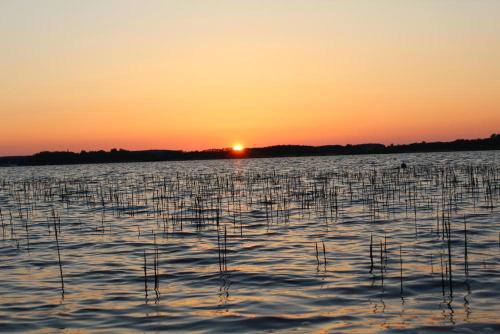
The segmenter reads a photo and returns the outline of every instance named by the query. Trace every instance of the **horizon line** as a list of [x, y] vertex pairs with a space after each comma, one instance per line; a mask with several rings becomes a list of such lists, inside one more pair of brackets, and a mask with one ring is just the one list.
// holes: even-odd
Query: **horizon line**
[[[264, 146], [248, 147], [244, 146], [244, 150], [266, 149], [265, 148], [294, 146], [301, 147], [309, 147], [313, 148], [335, 146], [345, 147], [352, 146], [375, 145], [382, 145], [385, 147], [398, 146], [402, 146], [418, 144], [446, 143], [450, 143], [458, 141], [463, 141], [484, 140], [493, 138], [500, 135], [499, 133], [492, 133], [489, 137], [460, 138], [444, 141], [440, 140], [436, 141], [428, 141], [424, 140], [405, 143], [395, 143], [387, 144], [375, 142], [352, 143], [344, 144], [327, 144], [319, 145], [297, 144], [279, 144]], [[19, 155], [10, 155], [0, 156], [0, 158], [31, 157], [43, 153], [72, 153], [77, 154], [97, 152], [103, 152], [110, 153], [115, 151], [130, 152], [166, 151], [189, 153], [203, 152], [232, 151], [232, 146], [225, 146], [227, 147], [188, 150], [180, 149], [158, 148], [140, 149], [134, 150], [121, 147], [112, 148], [107, 151], [104, 149], [91, 150], [83, 149], [79, 151], [68, 150], [42, 150], [31, 154]]]

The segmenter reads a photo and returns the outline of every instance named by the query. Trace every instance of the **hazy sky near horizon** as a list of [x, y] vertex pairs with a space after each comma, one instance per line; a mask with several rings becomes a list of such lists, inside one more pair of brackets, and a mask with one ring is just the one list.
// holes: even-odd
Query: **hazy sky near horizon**
[[399, 143], [489, 136], [500, 129], [500, 1], [494, 0], [304, 1], [285, 0], [281, 1], [202, 1], [54, 0], [50, 1], [0, 0], [0, 155], [28, 154], [43, 150], [67, 150], [123, 148], [132, 149], [166, 148], [195, 149], [227, 147], [236, 142], [249, 146], [264, 146], [276, 144], [336, 144], [371, 142]]

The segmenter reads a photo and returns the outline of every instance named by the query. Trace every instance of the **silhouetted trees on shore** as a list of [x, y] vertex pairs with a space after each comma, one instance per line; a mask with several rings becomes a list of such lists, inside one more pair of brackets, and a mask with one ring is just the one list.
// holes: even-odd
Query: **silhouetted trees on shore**
[[500, 135], [492, 134], [489, 138], [468, 140], [460, 139], [449, 142], [424, 142], [400, 145], [367, 144], [353, 145], [334, 145], [316, 146], [294, 145], [282, 145], [259, 148], [247, 148], [241, 152], [235, 152], [231, 149], [213, 149], [201, 151], [159, 150], [130, 151], [122, 149], [113, 149], [108, 152], [102, 150], [98, 151], [64, 152], [41, 152], [30, 156], [8, 157], [0, 157], [0, 166], [25, 165], [85, 164], [90, 163], [144, 162], [154, 161], [192, 160], [215, 159], [284, 157], [305, 156], [342, 155], [398, 153], [427, 152], [458, 151], [493, 150], [500, 150]]

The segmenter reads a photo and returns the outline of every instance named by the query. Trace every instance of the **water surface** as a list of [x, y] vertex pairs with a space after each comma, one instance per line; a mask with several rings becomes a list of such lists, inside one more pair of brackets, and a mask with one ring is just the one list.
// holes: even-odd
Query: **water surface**
[[[232, 332], [330, 332], [335, 333], [396, 332], [499, 332], [500, 290], [500, 214], [498, 208], [500, 193], [500, 153], [481, 152], [205, 161], [0, 168], [0, 203], [2, 224], [0, 246], [0, 331], [7, 332], [179, 332], [227, 333]], [[57, 230], [64, 285], [62, 289], [56, 239]], [[398, 168], [403, 159], [409, 167], [405, 170]], [[144, 253], [146, 257], [146, 278], [144, 274]]]

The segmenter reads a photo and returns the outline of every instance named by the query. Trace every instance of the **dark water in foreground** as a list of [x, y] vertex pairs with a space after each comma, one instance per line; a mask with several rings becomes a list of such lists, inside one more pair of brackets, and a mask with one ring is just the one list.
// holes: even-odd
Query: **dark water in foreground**
[[[500, 152], [454, 153], [179, 162], [8, 168], [0, 169], [0, 332], [78, 333], [93, 332], [185, 332], [226, 333], [247, 332], [314, 333], [419, 332], [500, 333]], [[64, 290], [62, 291], [55, 230], [59, 243]], [[396, 168], [404, 158], [409, 167], [404, 171]], [[144, 273], [144, 253], [146, 257], [146, 279]]]

